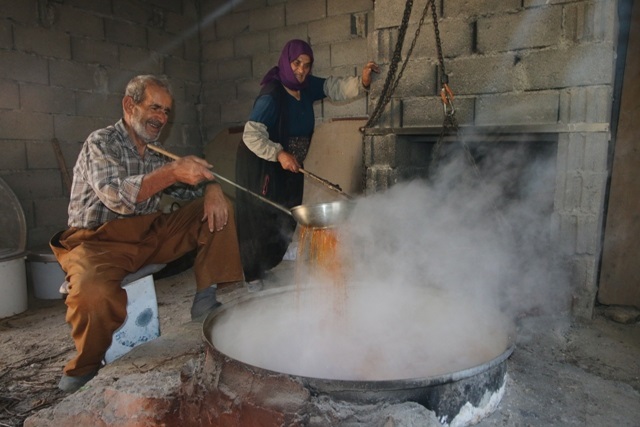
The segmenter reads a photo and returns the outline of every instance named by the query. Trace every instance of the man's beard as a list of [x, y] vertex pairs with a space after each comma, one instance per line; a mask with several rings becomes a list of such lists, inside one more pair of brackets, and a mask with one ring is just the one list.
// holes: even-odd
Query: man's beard
[[160, 136], [162, 128], [159, 129], [157, 136], [153, 135], [147, 131], [145, 125], [139, 117], [132, 117], [132, 121], [131, 125], [134, 130], [139, 137], [146, 143], [151, 143], [156, 141]]

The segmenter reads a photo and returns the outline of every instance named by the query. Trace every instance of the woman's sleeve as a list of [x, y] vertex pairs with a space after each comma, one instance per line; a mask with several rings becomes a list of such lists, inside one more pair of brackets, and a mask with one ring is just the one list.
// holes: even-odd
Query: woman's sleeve
[[362, 94], [365, 90], [362, 85], [361, 77], [336, 77], [330, 76], [325, 79], [323, 88], [326, 95], [328, 97], [333, 101], [342, 101], [355, 98]]
[[245, 124], [243, 136], [243, 141], [250, 150], [260, 158], [270, 161], [277, 161], [277, 154], [284, 149], [281, 144], [269, 140], [269, 137], [266, 125], [262, 123], [253, 121], [249, 121]]

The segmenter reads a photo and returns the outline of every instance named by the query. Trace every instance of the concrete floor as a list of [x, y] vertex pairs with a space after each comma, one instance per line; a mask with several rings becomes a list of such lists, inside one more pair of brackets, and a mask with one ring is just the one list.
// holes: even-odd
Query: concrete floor
[[[570, 323], [562, 319], [531, 317], [520, 319], [517, 324], [517, 347], [508, 362], [508, 376], [505, 394], [497, 410], [477, 425], [483, 427], [508, 426], [640, 426], [640, 322], [624, 325], [609, 320], [599, 309], [593, 321], [585, 323]], [[163, 335], [155, 341], [138, 347], [123, 358], [105, 367], [91, 383], [90, 391], [82, 391], [63, 400], [56, 406], [41, 411], [27, 420], [25, 426], [61, 425], [70, 420], [77, 423], [79, 413], [92, 414], [107, 425], [117, 425], [117, 414], [108, 413], [109, 408], [102, 405], [96, 408], [96, 390], [118, 383], [120, 390], [128, 388], [149, 389], [166, 375], [173, 378], [202, 351], [201, 326], [187, 320], [191, 298], [191, 272], [187, 272], [156, 281], [161, 319], [163, 316]], [[294, 263], [285, 260], [269, 277], [265, 285], [267, 289], [286, 283], [291, 283]], [[414, 417], [380, 420], [380, 426], [428, 426], [427, 418], [422, 419]], [[224, 302], [245, 294], [247, 289], [239, 285], [220, 292], [220, 299]], [[365, 424], [351, 422], [340, 425], [356, 426]], [[139, 379], [142, 371], [150, 378]]]

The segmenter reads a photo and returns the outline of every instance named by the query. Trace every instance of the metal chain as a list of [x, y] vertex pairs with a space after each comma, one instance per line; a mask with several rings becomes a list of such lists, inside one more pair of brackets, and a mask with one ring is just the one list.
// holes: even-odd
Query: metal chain
[[407, 28], [413, 5], [413, 0], [407, 0], [406, 3], [401, 24], [398, 30], [398, 37], [385, 82], [376, 106], [365, 126], [365, 128], [371, 127], [380, 117], [384, 108], [390, 100], [393, 92], [391, 89], [397, 70], [398, 63], [401, 61], [401, 55]]

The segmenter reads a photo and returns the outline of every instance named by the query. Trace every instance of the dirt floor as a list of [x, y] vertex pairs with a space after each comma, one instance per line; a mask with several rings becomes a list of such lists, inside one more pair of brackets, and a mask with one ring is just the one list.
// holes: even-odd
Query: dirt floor
[[[505, 426], [640, 426], [640, 325], [637, 314], [632, 313], [628, 324], [613, 322], [605, 308], [598, 308], [592, 321], [584, 323], [571, 323], [558, 319], [527, 317], [519, 320], [517, 346], [508, 363], [508, 379], [505, 395], [496, 411], [477, 425], [482, 427]], [[62, 300], [37, 300], [31, 297], [28, 311], [10, 318], [0, 319], [0, 426], [21, 426], [28, 416], [44, 408], [55, 405], [66, 396], [55, 388], [63, 366], [75, 351], [64, 319], [65, 307]], [[156, 280], [162, 335], [168, 335], [190, 320], [189, 311], [194, 288], [192, 270], [187, 270], [173, 276]], [[247, 291], [239, 285], [219, 292], [223, 303]]]

